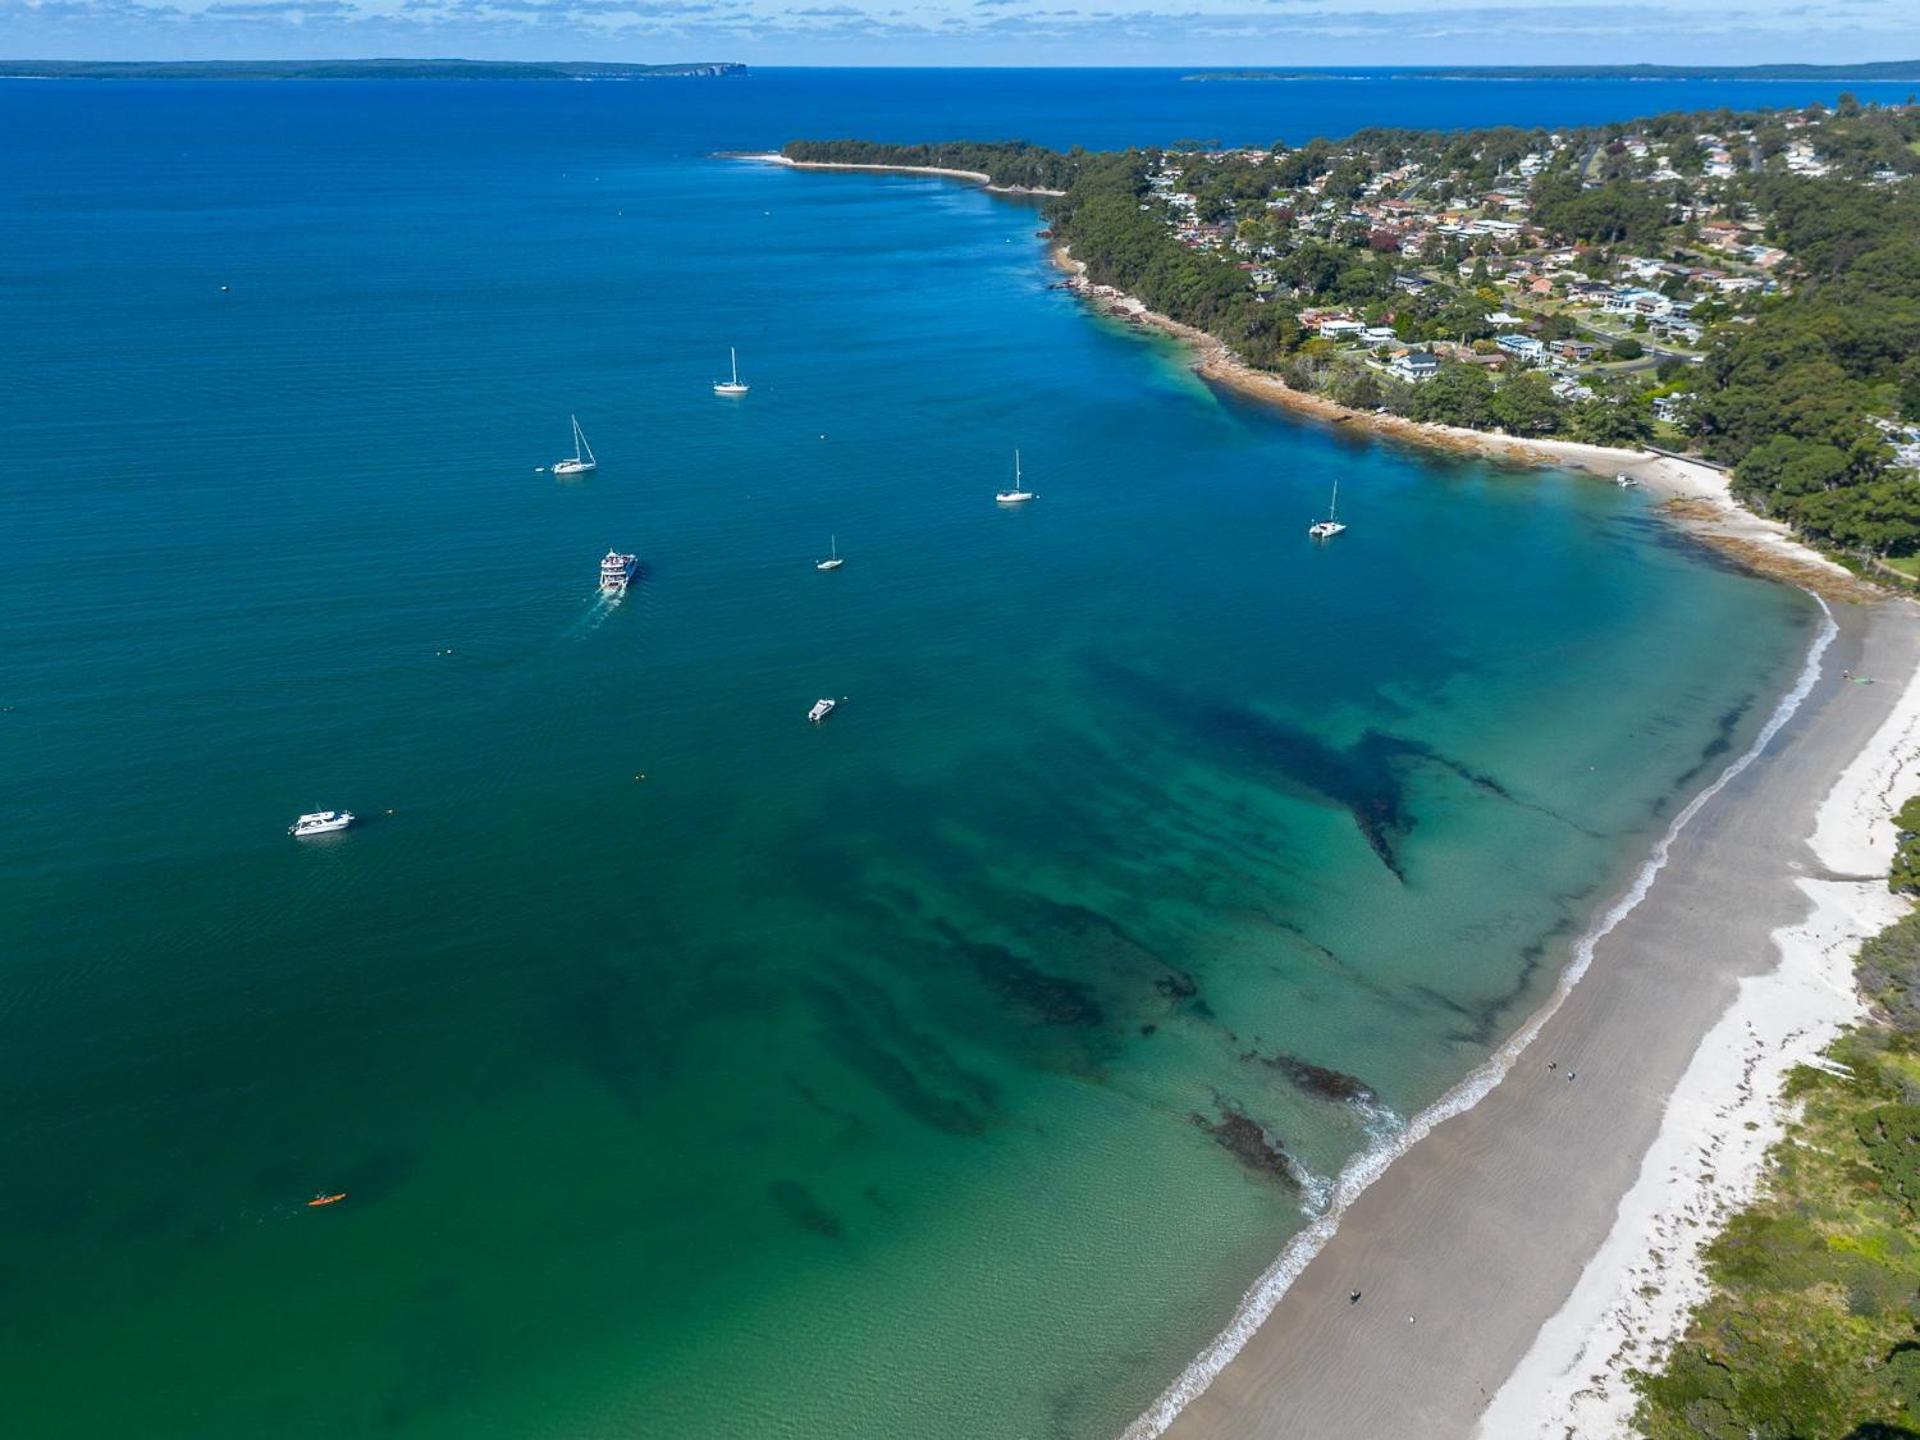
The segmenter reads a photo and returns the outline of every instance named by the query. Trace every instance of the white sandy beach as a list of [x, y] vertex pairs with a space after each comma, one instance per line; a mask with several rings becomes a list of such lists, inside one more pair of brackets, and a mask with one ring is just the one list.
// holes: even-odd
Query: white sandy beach
[[1878, 732], [1848, 766], [1818, 811], [1810, 848], [1825, 872], [1804, 874], [1794, 881], [1813, 906], [1805, 921], [1774, 931], [1777, 968], [1742, 981], [1737, 998], [1704, 1039], [1668, 1103], [1662, 1125], [1602, 1247], [1483, 1417], [1478, 1433], [1490, 1437], [1612, 1437], [1632, 1435], [1628, 1369], [1649, 1367], [1684, 1331], [1688, 1312], [1706, 1293], [1700, 1251], [1731, 1213], [1750, 1200], [1761, 1178], [1765, 1153], [1783, 1132], [1780, 1090], [1789, 1069], [1812, 1060], [1860, 1011], [1851, 962], [1860, 942], [1898, 918], [1909, 905], [1889, 892], [1882, 877], [1895, 838], [1890, 809], [1920, 788], [1920, 683], [1908, 683]]
[[978, 184], [997, 194], [1013, 194], [1057, 197], [1063, 195], [1063, 191], [1035, 187], [995, 186], [987, 173], [946, 167], [803, 161], [797, 161], [777, 152], [755, 152], [736, 155], [738, 159], [804, 170], [870, 172], [935, 176], [964, 180]]
[[[1587, 970], [1500, 1052], [1485, 1073], [1436, 1107], [1441, 1118], [1380, 1174], [1346, 1185], [1341, 1215], [1254, 1287], [1238, 1320], [1128, 1435], [1343, 1440], [1392, 1434], [1586, 1437], [1620, 1434], [1633, 1401], [1621, 1377], [1668, 1341], [1700, 1287], [1693, 1260], [1715, 1217], [1752, 1189], [1766, 1142], [1778, 1130], [1777, 1078], [1855, 1012], [1846, 963], [1854, 944], [1899, 910], [1879, 879], [1891, 833], [1886, 819], [1913, 783], [1920, 736], [1920, 607], [1891, 601], [1873, 608], [1837, 607], [1835, 634], [1810, 661], [1806, 694], [1768, 745], [1699, 802], [1599, 928]], [[1870, 686], [1842, 680], [1841, 669], [1876, 677]]]

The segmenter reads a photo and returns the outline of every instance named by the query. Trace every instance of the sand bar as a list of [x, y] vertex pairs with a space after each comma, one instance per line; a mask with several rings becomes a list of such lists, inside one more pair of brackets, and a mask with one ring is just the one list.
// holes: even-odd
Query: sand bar
[[797, 161], [777, 152], [756, 152], [736, 155], [733, 158], [803, 170], [890, 173], [934, 176], [964, 180], [979, 184], [994, 193], [1056, 197], [1064, 195], [1064, 191], [1035, 187], [1005, 186], [994, 185], [988, 173], [945, 167], [871, 164], [843, 162]]

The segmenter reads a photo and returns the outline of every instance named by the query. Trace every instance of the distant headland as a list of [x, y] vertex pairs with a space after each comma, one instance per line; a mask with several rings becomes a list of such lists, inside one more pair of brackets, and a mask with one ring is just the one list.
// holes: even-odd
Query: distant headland
[[1705, 67], [1644, 64], [1587, 66], [1498, 66], [1450, 68], [1390, 67], [1349, 72], [1328, 69], [1250, 70], [1245, 69], [1193, 72], [1180, 77], [1186, 81], [1276, 81], [1350, 78], [1374, 80], [1399, 76], [1422, 79], [1458, 79], [1761, 80], [1920, 81], [1920, 59], [1837, 65], [1783, 64], [1725, 67]]
[[254, 80], [466, 79], [479, 80], [630, 80], [676, 78], [706, 78], [745, 73], [746, 65], [736, 62], [697, 62], [666, 64], [640, 64], [609, 62], [535, 62], [440, 59], [377, 58], [357, 60], [172, 61], [0, 61], [0, 78]]

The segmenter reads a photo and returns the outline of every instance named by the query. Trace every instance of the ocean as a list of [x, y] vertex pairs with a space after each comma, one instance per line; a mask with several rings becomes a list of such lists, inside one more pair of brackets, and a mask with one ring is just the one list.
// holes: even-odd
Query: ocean
[[[1200, 384], [1170, 344], [1097, 317], [1054, 288], [1034, 206], [933, 179], [791, 172], [719, 157], [801, 136], [1007, 137], [1059, 144], [1297, 140], [1371, 124], [1567, 124], [1676, 108], [1828, 99], [1839, 85], [1359, 80], [1193, 85], [1168, 72], [759, 72], [738, 80], [632, 84], [0, 82], [0, 617], [0, 1432], [19, 1437], [928, 1437], [1111, 1437], [1229, 1320], [1244, 1289], [1324, 1202], [1331, 1177], [1474, 1068], [1546, 994], [1576, 939], [1684, 803], [1750, 742], [1799, 667], [1820, 613], [1806, 596], [1735, 573], [1658, 521], [1647, 497], [1580, 477], [1424, 454], [1272, 415]], [[616, 604], [594, 592], [609, 547], [640, 555], [640, 579]], [[346, 835], [290, 840], [294, 815], [335, 806], [363, 817]], [[593, 475], [557, 480], [573, 414], [600, 458]], [[1306, 541], [1337, 479], [1346, 536]], [[1001, 510], [1016, 447], [1036, 502]], [[715, 399], [733, 345], [751, 394]]]

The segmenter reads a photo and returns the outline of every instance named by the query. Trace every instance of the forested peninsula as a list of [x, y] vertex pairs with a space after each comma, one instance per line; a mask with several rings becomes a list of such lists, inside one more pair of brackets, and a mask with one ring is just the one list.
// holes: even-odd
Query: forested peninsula
[[717, 77], [745, 72], [746, 66], [737, 62], [692, 62], [657, 64], [610, 62], [537, 62], [411, 58], [346, 60], [75, 61], [0, 60], [0, 78], [159, 80], [342, 80], [397, 79], [615, 80]]
[[1834, 554], [1884, 575], [1920, 575], [1920, 106], [1867, 107], [1844, 95], [1835, 107], [1681, 114], [1558, 131], [1500, 127], [1457, 133], [1371, 128], [1341, 140], [1226, 150], [1204, 140], [1120, 152], [1055, 151], [1020, 142], [896, 145], [859, 141], [795, 142], [782, 153], [795, 162], [970, 170], [997, 186], [1065, 191], [1046, 208], [1051, 230], [1093, 281], [1217, 338], [1245, 363], [1353, 409], [1525, 437], [1559, 436], [1603, 445], [1683, 448], [1729, 470], [1738, 497]]

